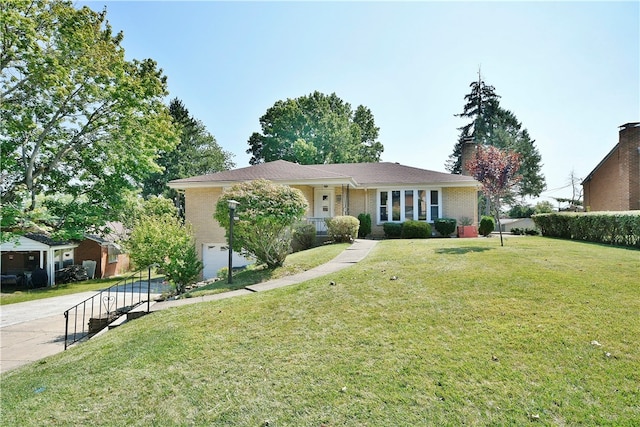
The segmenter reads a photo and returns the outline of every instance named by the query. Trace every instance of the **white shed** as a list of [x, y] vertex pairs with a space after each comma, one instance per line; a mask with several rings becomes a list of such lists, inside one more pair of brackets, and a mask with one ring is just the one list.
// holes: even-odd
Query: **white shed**
[[29, 279], [36, 268], [41, 268], [46, 270], [48, 278], [48, 285], [51, 286], [55, 283], [55, 272], [60, 269], [74, 263], [74, 249], [79, 245], [74, 243], [66, 241], [56, 241], [44, 234], [28, 233], [13, 240], [0, 244], [1, 256], [1, 264], [0, 264], [2, 275], [23, 275]]

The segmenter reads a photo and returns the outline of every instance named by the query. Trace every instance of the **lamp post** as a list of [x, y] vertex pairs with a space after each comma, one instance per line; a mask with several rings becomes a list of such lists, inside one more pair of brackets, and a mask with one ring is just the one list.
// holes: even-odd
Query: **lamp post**
[[235, 210], [239, 202], [232, 200], [228, 200], [228, 204], [230, 216], [229, 221], [230, 219], [229, 230], [229, 238], [228, 261], [228, 284], [232, 284], [232, 262], [233, 248], [232, 250], [233, 242], [233, 228], [234, 222]]

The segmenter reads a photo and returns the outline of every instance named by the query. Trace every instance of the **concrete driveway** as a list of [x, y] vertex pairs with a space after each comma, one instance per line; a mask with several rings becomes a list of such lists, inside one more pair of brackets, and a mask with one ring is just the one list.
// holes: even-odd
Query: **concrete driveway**
[[0, 373], [4, 372], [59, 352], [64, 351], [64, 331], [65, 326], [64, 311], [95, 294], [97, 292], [85, 292], [81, 293], [26, 302], [0, 306]]

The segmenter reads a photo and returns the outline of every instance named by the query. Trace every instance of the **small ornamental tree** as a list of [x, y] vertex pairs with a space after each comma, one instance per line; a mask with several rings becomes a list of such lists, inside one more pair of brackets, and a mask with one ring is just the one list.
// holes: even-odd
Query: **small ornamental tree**
[[509, 194], [509, 191], [518, 183], [521, 178], [518, 174], [520, 166], [520, 155], [514, 152], [503, 151], [493, 146], [479, 146], [475, 156], [466, 163], [466, 167], [474, 178], [482, 184], [484, 194], [489, 199], [494, 210], [500, 235], [501, 246], [503, 246], [503, 239], [500, 221], [500, 204], [503, 197]]
[[228, 233], [229, 227], [229, 215], [228, 200], [234, 200], [240, 202], [235, 211], [235, 218], [233, 234], [233, 250], [255, 258], [258, 262], [266, 264], [269, 269], [282, 266], [291, 248], [292, 234], [292, 226], [303, 218], [308, 205], [302, 191], [287, 186], [275, 184], [270, 181], [262, 179], [253, 181], [236, 184], [222, 194], [216, 205], [216, 210], [214, 217]]
[[178, 294], [182, 294], [188, 284], [193, 283], [199, 275], [203, 266], [197, 255], [192, 229], [190, 225], [184, 225], [178, 217], [172, 214], [146, 214], [136, 220], [132, 231], [125, 243], [132, 263], [140, 269], [156, 263], [170, 283], [174, 285]]

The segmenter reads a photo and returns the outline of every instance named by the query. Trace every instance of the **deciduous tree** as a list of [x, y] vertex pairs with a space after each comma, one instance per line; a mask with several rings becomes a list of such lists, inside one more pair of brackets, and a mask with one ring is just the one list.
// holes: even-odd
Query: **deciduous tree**
[[133, 264], [141, 269], [155, 263], [170, 283], [174, 285], [178, 294], [183, 293], [186, 286], [196, 280], [203, 267], [197, 253], [192, 229], [189, 224], [183, 224], [170, 200], [161, 198], [152, 198], [144, 204], [148, 207], [135, 221], [131, 233], [124, 243]]
[[498, 226], [500, 233], [501, 246], [503, 246], [503, 240], [500, 222], [500, 207], [502, 198], [509, 194], [512, 188], [518, 183], [521, 178], [519, 174], [520, 164], [520, 154], [513, 152], [509, 152], [501, 150], [493, 146], [480, 146], [476, 152], [475, 156], [467, 162], [465, 166], [470, 172], [473, 177], [482, 184], [483, 191], [485, 195], [490, 201], [496, 217]]
[[[158, 150], [170, 151], [177, 142], [163, 97], [167, 94], [166, 78], [151, 59], [126, 61], [122, 44], [123, 34], [113, 32], [106, 18], [106, 10], [96, 12], [87, 7], [76, 9], [69, 0], [18, 0], [0, 3], [2, 18], [0, 64], [0, 77], [2, 104], [0, 123], [2, 158], [2, 175], [0, 185], [4, 210], [13, 209], [28, 215], [39, 209], [48, 210], [47, 214], [31, 218], [45, 218], [40, 225], [67, 237], [76, 237], [89, 227], [98, 228], [116, 211], [124, 206], [123, 197], [127, 189], [136, 189], [149, 171], [159, 170], [155, 160]], [[10, 228], [20, 224], [20, 217], [16, 219]]]
[[349, 104], [340, 99], [336, 94], [326, 95], [316, 91], [307, 96], [291, 99], [277, 101], [260, 119], [262, 133], [253, 133], [248, 141], [249, 148], [246, 152], [251, 155], [250, 164], [256, 164], [280, 159], [305, 164], [378, 162], [384, 146], [378, 141], [379, 128], [375, 126], [372, 112], [364, 106], [358, 106], [354, 112]]

